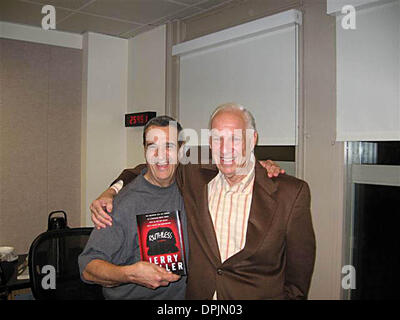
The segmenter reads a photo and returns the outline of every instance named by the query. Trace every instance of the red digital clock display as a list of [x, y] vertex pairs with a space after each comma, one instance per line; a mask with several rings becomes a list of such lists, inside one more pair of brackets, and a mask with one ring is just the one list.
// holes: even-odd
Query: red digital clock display
[[136, 113], [126, 114], [125, 117], [125, 127], [133, 127], [142, 126], [146, 125], [149, 120], [155, 117], [156, 117], [156, 112], [144, 112], [140, 113]]

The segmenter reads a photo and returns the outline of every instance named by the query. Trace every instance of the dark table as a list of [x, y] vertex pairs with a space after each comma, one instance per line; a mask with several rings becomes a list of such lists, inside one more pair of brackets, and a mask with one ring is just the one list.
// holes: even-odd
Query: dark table
[[[7, 262], [8, 265], [7, 268], [10, 269], [12, 268], [14, 270], [11, 270], [12, 274], [12, 275], [8, 281], [5, 286], [8, 292], [11, 293], [12, 291], [29, 288], [31, 287], [31, 284], [29, 279], [19, 280], [17, 279], [18, 275], [18, 267], [23, 264], [27, 256], [27, 254], [22, 254], [24, 255], [18, 255], [18, 260], [14, 262]], [[4, 263], [3, 261], [3, 265], [4, 267]]]

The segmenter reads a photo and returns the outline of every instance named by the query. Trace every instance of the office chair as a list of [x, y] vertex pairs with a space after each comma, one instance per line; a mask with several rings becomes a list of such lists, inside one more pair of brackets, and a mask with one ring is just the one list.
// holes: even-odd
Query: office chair
[[[29, 253], [29, 272], [31, 283], [32, 292], [35, 299], [42, 300], [93, 300], [104, 299], [101, 286], [94, 284], [86, 284], [80, 279], [80, 275], [78, 263], [78, 257], [85, 247], [93, 228], [68, 228], [48, 231], [41, 234], [35, 239], [31, 245]], [[51, 278], [55, 273], [55, 280]]]
[[8, 295], [9, 293], [6, 285], [8, 280], [6, 274], [6, 273], [3, 269], [1, 262], [0, 265], [0, 300], [7, 300]]

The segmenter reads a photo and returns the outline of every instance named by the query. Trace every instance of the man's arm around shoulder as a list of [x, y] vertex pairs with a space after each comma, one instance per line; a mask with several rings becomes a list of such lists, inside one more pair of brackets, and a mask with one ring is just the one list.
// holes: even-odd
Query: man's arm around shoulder
[[[125, 187], [137, 177], [141, 172], [146, 165], [142, 164], [130, 169], [126, 169], [119, 175], [117, 179], [112, 182], [111, 186], [107, 189], [96, 199], [92, 202], [90, 206], [91, 216], [92, 221], [97, 229], [104, 228], [107, 226], [105, 225], [112, 226], [112, 218], [109, 214], [113, 209], [113, 200], [116, 195], [119, 191], [119, 189]], [[119, 183], [121, 181], [119, 188], [114, 188], [115, 184]]]

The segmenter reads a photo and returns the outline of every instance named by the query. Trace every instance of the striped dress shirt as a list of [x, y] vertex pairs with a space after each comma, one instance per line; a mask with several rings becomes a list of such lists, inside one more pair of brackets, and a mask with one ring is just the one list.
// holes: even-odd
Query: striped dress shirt
[[208, 183], [208, 200], [209, 210], [214, 226], [222, 262], [223, 262], [244, 248], [248, 221], [252, 199], [252, 194], [255, 176], [254, 161], [252, 168], [242, 181], [232, 186], [231, 187], [221, 172], [212, 180]]

